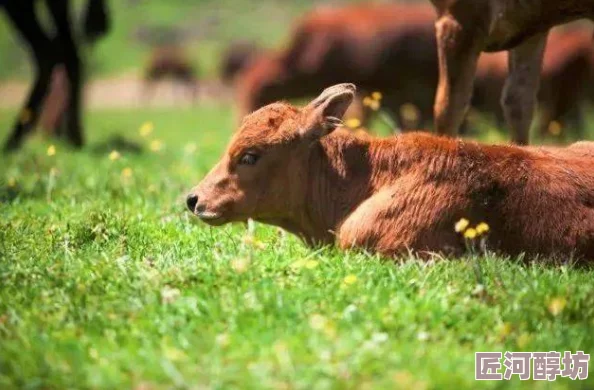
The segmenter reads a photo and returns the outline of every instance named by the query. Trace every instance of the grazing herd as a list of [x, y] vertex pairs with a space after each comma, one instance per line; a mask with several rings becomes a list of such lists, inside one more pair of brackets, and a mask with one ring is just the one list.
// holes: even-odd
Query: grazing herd
[[[264, 50], [247, 42], [234, 43], [222, 57], [220, 74], [222, 81], [233, 86], [241, 122], [222, 159], [187, 198], [187, 207], [208, 225], [251, 219], [278, 226], [296, 234], [310, 245], [338, 243], [341, 248], [360, 248], [390, 256], [412, 251], [422, 256], [427, 253], [460, 254], [469, 242], [452, 228], [460, 218], [489, 222], [489, 248], [506, 255], [594, 257], [594, 144], [584, 141], [565, 147], [528, 147], [533, 118], [538, 106], [538, 133], [557, 132], [566, 125], [583, 132], [582, 103], [594, 100], [594, 49], [592, 28], [553, 28], [578, 19], [594, 19], [594, 0], [433, 0], [417, 4], [370, 3], [316, 8], [296, 22], [286, 46], [279, 50]], [[3, 7], [16, 28], [30, 45], [38, 72], [31, 93], [4, 148], [16, 149], [38, 120], [54, 72], [54, 83], [68, 92], [49, 101], [57, 107], [45, 122], [52, 128], [63, 122], [68, 139], [73, 145], [82, 146], [81, 95], [82, 66], [70, 25], [67, 0], [47, 2], [57, 33], [52, 39], [43, 32], [33, 12], [33, 0], [4, 0]], [[154, 51], [144, 76], [147, 86], [168, 75], [188, 85], [194, 97], [198, 83], [194, 68], [181, 49], [168, 47]], [[358, 115], [366, 125], [374, 111], [363, 98], [375, 91], [382, 91], [382, 106], [408, 134], [383, 139], [349, 131], [341, 124], [344, 116]], [[507, 126], [514, 145], [485, 145], [455, 138], [466, 124], [469, 106], [493, 116], [500, 127]], [[92, 41], [106, 33], [110, 22], [104, 0], [88, 0], [84, 34]], [[322, 90], [321, 94], [302, 109], [281, 100], [312, 98]], [[402, 107], [416, 106], [415, 121], [411, 122]], [[438, 136], [411, 130], [433, 127]]]

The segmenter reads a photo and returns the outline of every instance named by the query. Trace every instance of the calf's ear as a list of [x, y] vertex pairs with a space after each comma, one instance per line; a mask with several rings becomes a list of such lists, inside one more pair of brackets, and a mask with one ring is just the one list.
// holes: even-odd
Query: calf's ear
[[328, 134], [338, 127], [342, 125], [342, 118], [353, 100], [356, 89], [355, 85], [350, 83], [344, 83], [332, 86], [326, 89], [316, 98], [307, 105], [303, 111], [305, 117], [301, 132], [304, 136], [319, 138]]

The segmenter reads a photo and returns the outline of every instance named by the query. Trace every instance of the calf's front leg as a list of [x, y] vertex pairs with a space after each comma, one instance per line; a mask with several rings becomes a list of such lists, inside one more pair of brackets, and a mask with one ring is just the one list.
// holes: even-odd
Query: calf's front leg
[[411, 178], [406, 177], [399, 180], [392, 186], [384, 188], [360, 204], [341, 225], [337, 235], [338, 245], [343, 249], [357, 248], [379, 253], [386, 256], [406, 255], [411, 250], [422, 257], [429, 252], [439, 252], [447, 254], [461, 254], [464, 250], [464, 241], [454, 230], [455, 221], [462, 217], [468, 206], [464, 193], [457, 188], [448, 186], [436, 187], [430, 184], [419, 185]]

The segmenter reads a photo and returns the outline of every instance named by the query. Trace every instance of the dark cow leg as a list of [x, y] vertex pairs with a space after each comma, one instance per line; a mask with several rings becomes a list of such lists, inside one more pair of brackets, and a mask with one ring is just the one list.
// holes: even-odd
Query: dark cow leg
[[68, 0], [47, 0], [47, 5], [53, 18], [57, 33], [56, 38], [60, 44], [67, 76], [69, 82], [68, 86], [69, 98], [65, 117], [66, 125], [66, 135], [69, 141], [75, 146], [80, 147], [83, 143], [81, 120], [82, 69], [77, 47], [74, 41], [69, 19]]
[[35, 66], [35, 80], [26, 102], [22, 108], [9, 137], [4, 146], [5, 151], [15, 150], [21, 146], [24, 138], [34, 127], [38, 120], [42, 105], [50, 84], [53, 67], [56, 61], [55, 49], [51, 41], [42, 30], [35, 15], [33, 1], [21, 0], [6, 4], [5, 9], [9, 18], [18, 32], [28, 43], [34, 58]]
[[506, 121], [510, 126], [512, 134], [512, 141], [518, 144], [528, 145], [530, 136], [529, 131], [531, 126], [537, 99], [537, 94], [540, 82], [540, 75], [548, 31], [547, 33], [536, 35], [509, 51], [509, 73], [502, 92], [501, 103]]

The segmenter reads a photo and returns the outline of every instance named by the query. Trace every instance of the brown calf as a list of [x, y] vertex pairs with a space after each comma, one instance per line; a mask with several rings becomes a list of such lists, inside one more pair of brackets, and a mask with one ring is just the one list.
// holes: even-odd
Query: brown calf
[[[539, 122], [539, 133], [544, 134], [553, 121], [563, 125], [569, 124], [581, 134], [584, 125], [581, 113], [581, 107], [586, 99], [586, 91], [594, 86], [592, 77], [594, 68], [594, 46], [592, 38], [592, 28], [577, 28], [568, 29], [553, 29], [548, 37], [542, 65], [540, 86], [537, 97], [539, 108], [541, 115]], [[495, 53], [482, 53], [479, 57], [475, 79], [472, 106], [480, 111], [494, 113], [499, 126], [504, 124], [504, 115], [499, 103], [501, 94], [508, 72], [508, 57], [507, 52], [497, 52]]]
[[[263, 56], [239, 75], [238, 86], [239, 118], [258, 108], [281, 99], [311, 98], [326, 86], [346, 81], [356, 82], [363, 96], [377, 90], [383, 93], [382, 106], [396, 118], [401, 128], [409, 128], [400, 111], [402, 105], [410, 102], [420, 109], [420, 122], [412, 125], [416, 128], [424, 122], [432, 120], [438, 66], [434, 23], [436, 15], [432, 6], [426, 5], [365, 3], [340, 7], [326, 7], [313, 10], [296, 23], [286, 48], [279, 53]], [[364, 120], [370, 115], [370, 111], [366, 110]]]
[[358, 137], [340, 128], [340, 119], [353, 99], [355, 88], [353, 84], [339, 84], [325, 90], [303, 109], [284, 103], [275, 103], [262, 108], [244, 118], [221, 160], [187, 198], [187, 205], [200, 219], [211, 225], [252, 219], [281, 227], [297, 235], [310, 245], [338, 243], [342, 248], [360, 247], [387, 255], [397, 255], [410, 250], [419, 253], [431, 252], [460, 253], [464, 250], [464, 239], [454, 231], [455, 222], [464, 217], [475, 223], [485, 220], [491, 228], [488, 244], [490, 248], [504, 254], [555, 255], [594, 257], [594, 146], [590, 143], [581, 143], [569, 148], [544, 149], [531, 147], [485, 145], [422, 133], [410, 133], [385, 139]]
[[583, 18], [594, 19], [594, 0], [431, 0], [439, 15], [436, 24], [436, 33], [440, 66], [440, 77], [435, 100], [435, 124], [438, 134], [456, 135], [465, 115], [471, 96], [474, 76], [478, 57], [482, 51], [509, 50], [509, 73], [501, 99], [502, 107], [514, 141], [521, 144], [527, 144], [538, 88], [544, 48], [549, 29], [556, 25]]

